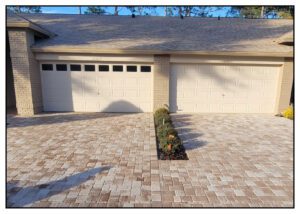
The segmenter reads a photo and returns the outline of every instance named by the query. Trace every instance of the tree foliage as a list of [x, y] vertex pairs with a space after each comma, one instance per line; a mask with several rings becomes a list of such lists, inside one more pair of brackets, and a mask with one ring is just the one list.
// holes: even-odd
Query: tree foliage
[[171, 6], [166, 6], [165, 9], [165, 16], [181, 16], [181, 15], [185, 17], [195, 16], [200, 17], [211, 17], [213, 12], [220, 10], [224, 7], [219, 7], [201, 6], [175, 6], [169, 7]]
[[251, 18], [293, 18], [294, 14], [294, 8], [291, 6], [234, 6], [228, 11], [227, 15], [230, 16], [236, 17]]
[[157, 15], [156, 9], [158, 8], [155, 6], [127, 6], [129, 7], [125, 7], [132, 13], [130, 14], [143, 15]]
[[294, 16], [294, 7], [292, 6], [270, 6], [266, 7], [266, 13], [267, 15], [272, 17], [273, 18], [279, 17], [280, 18], [293, 18]]
[[91, 14], [104, 15], [107, 13], [106, 10], [106, 8], [105, 7], [97, 6], [89, 6], [85, 12], [83, 13], [87, 14]]
[[[171, 16], [178, 16], [189, 17], [193, 16], [200, 17], [211, 17], [217, 13], [214, 12], [222, 11], [222, 13], [227, 11], [227, 17], [259, 18], [294, 18], [294, 6], [230, 6], [232, 7], [224, 6], [167, 6], [163, 7], [159, 6], [126, 6], [128, 7], [120, 6], [107, 7], [103, 6], [89, 6], [84, 12], [84, 14], [112, 15], [118, 16], [120, 11], [122, 10], [129, 13], [141, 16], [146, 15], [150, 15], [154, 16], [158, 15]], [[41, 7], [37, 6], [8, 6], [9, 10], [19, 13], [41, 13], [42, 11]], [[78, 7], [80, 15], [82, 7], [80, 6]]]
[[8, 6], [7, 8], [12, 11], [16, 13], [41, 13], [42, 11], [42, 10], [40, 6]]

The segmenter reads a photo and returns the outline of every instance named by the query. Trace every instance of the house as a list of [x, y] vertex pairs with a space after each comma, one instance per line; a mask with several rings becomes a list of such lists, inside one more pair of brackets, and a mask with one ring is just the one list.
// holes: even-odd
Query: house
[[44, 111], [109, 112], [150, 112], [167, 104], [172, 112], [219, 113], [268, 113], [275, 114], [281, 111], [289, 105], [293, 78], [293, 20], [246, 19], [236, 18], [203, 18], [189, 17], [182, 19], [174, 17], [73, 15], [53, 14], [19, 14], [7, 13], [7, 27], [9, 55], [7, 62], [12, 64], [8, 72], [12, 72], [13, 80], [7, 82], [7, 90], [14, 89], [14, 93], [7, 91], [8, 101], [15, 94], [15, 101], [18, 114], [28, 116]]

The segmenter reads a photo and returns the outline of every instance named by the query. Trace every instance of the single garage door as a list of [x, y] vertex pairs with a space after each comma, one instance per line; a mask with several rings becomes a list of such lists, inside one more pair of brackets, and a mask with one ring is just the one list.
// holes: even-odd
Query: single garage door
[[152, 112], [152, 65], [121, 64], [89, 63], [84, 64], [78, 63], [41, 63], [41, 71], [44, 111], [66, 111], [89, 112]]
[[230, 65], [196, 64], [172, 64], [170, 78], [170, 108], [171, 112], [175, 112], [224, 113], [274, 113], [280, 68], [280, 66], [260, 65]]

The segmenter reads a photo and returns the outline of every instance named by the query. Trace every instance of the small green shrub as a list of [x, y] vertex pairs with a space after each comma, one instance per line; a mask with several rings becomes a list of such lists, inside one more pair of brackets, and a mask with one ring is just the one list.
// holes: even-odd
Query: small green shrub
[[290, 106], [282, 112], [283, 117], [293, 120], [294, 116], [293, 108], [294, 107]]
[[159, 114], [158, 116], [154, 118], [155, 124], [157, 126], [161, 125], [162, 124], [171, 123], [171, 118], [169, 114]]
[[156, 110], [154, 114], [154, 118], [155, 117], [160, 114], [169, 114], [169, 113], [168, 109], [164, 108], [160, 108]]
[[157, 138], [160, 154], [160, 158], [164, 159], [165, 160], [180, 159], [184, 160], [188, 159], [181, 141], [176, 130], [173, 128], [171, 117], [170, 117], [168, 109], [164, 108], [159, 108], [154, 114], [154, 119], [156, 131]]
[[[178, 149], [179, 147], [180, 149], [181, 142], [179, 138], [174, 136], [175, 135], [169, 135], [169, 136], [162, 138], [161, 138], [159, 143], [161, 150], [165, 153], [170, 155], [171, 154], [175, 154]], [[171, 136], [173, 137], [170, 137]]]
[[154, 121], [156, 126], [157, 126], [164, 123], [169, 123], [171, 122], [171, 118], [169, 114], [169, 111], [168, 110], [164, 108], [161, 108], [157, 110], [154, 114]]
[[157, 127], [157, 135], [159, 139], [163, 138], [169, 135], [172, 135], [177, 136], [177, 132], [173, 127], [171, 123], [164, 123], [166, 124], [162, 124]]

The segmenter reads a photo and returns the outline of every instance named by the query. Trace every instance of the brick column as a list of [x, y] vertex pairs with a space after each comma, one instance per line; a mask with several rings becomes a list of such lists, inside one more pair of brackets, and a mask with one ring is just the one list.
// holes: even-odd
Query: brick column
[[26, 29], [9, 28], [8, 32], [10, 47], [10, 53], [12, 64], [14, 81], [14, 85], [16, 98], [16, 106], [18, 114], [24, 116], [30, 116], [39, 112], [43, 110], [42, 102], [41, 81], [38, 63], [35, 59], [30, 47], [34, 42], [34, 32], [30, 30]]
[[170, 62], [170, 56], [168, 55], [155, 55], [154, 58], [154, 63], [153, 84], [153, 111], [161, 107], [164, 107], [164, 105], [168, 105], [169, 107], [169, 82]]
[[276, 113], [280, 113], [281, 112], [289, 106], [290, 102], [291, 93], [292, 89], [293, 79], [293, 59], [291, 58], [286, 58], [282, 69], [279, 81], [280, 81], [279, 86], [279, 92], [277, 96], [277, 108]]

